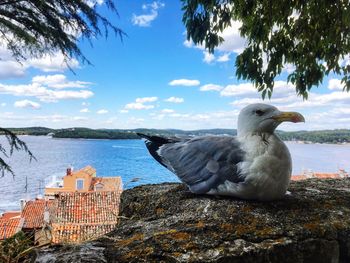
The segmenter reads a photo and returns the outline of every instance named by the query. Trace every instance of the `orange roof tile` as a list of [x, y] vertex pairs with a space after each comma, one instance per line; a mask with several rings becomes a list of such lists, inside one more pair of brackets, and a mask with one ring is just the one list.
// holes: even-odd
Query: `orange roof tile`
[[121, 177], [94, 177], [91, 182], [90, 189], [88, 190], [92, 191], [96, 190], [94, 188], [96, 184], [102, 184], [103, 186], [102, 192], [103, 191], [122, 191], [122, 182]]
[[331, 173], [315, 173], [314, 172], [313, 177], [321, 179], [334, 178], [341, 178], [339, 174]]
[[78, 192], [60, 193], [58, 194], [56, 216], [55, 223], [96, 223], [117, 222], [119, 209], [120, 197], [120, 191], [103, 191], [101, 192]]
[[51, 218], [54, 214], [55, 207], [54, 206], [54, 200], [50, 200], [48, 201], [40, 199], [39, 200], [29, 201], [26, 204], [24, 208], [22, 214], [23, 219], [24, 217], [24, 223], [23, 228], [41, 228], [44, 224], [44, 213], [46, 208], [49, 209], [50, 214]]
[[118, 220], [120, 197], [121, 191], [103, 191], [101, 192], [81, 192], [59, 193], [57, 199], [56, 207], [55, 221], [52, 225], [52, 240], [54, 243], [67, 242], [81, 242], [107, 233], [111, 231], [116, 227]]
[[8, 219], [22, 215], [21, 214], [21, 212], [19, 211], [8, 211], [4, 213], [3, 214], [0, 218], [3, 219], [7, 220]]
[[308, 179], [309, 178], [328, 179], [338, 179], [342, 178], [349, 177], [349, 174], [340, 168], [339, 173], [322, 173], [310, 172], [306, 174], [298, 175], [292, 175], [291, 180], [295, 181]]
[[80, 174], [84, 174], [90, 176], [94, 176], [96, 174], [96, 170], [91, 166], [87, 166], [77, 171], [73, 172], [73, 173], [77, 175]]
[[11, 237], [13, 235], [19, 231], [21, 231], [20, 230], [22, 226], [23, 220], [22, 221], [19, 215], [11, 216], [10, 214], [12, 213], [9, 213], [5, 216], [0, 217], [0, 240]]
[[52, 243], [69, 243], [82, 242], [93, 239], [110, 232], [116, 228], [117, 224], [115, 223], [113, 224], [97, 224], [93, 225], [89, 224], [64, 224], [66, 225], [60, 224], [52, 224]]
[[304, 175], [292, 175], [291, 178], [292, 181], [296, 181], [303, 180], [307, 179], [308, 177]]

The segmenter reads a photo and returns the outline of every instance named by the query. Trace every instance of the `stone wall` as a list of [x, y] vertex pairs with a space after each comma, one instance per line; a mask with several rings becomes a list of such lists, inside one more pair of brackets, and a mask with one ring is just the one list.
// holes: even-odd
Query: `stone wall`
[[290, 189], [291, 194], [279, 201], [265, 203], [228, 198], [192, 195], [182, 184], [169, 184], [147, 185], [124, 191], [120, 209], [121, 222], [115, 231], [102, 238], [76, 246], [55, 246], [38, 251], [37, 262], [110, 262], [276, 262], [350, 262], [350, 179], [323, 180], [312, 179], [291, 183]]

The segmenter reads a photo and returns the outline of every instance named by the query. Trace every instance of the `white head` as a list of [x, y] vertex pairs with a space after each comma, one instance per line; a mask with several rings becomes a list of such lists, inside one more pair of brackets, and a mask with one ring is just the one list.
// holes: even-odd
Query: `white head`
[[277, 127], [279, 125], [283, 122], [288, 121], [296, 123], [297, 122], [305, 122], [304, 117], [300, 113], [294, 112], [281, 112], [275, 107], [271, 105], [260, 103], [252, 104], [247, 106], [241, 110], [238, 117], [237, 132], [238, 136], [251, 133], [273, 133]]

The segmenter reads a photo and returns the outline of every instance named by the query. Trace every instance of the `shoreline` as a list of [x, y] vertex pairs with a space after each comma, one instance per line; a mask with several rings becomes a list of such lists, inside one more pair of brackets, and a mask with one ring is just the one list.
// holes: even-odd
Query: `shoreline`
[[[56, 137], [45, 135], [38, 135], [26, 134], [17, 135], [20, 137], [22, 136], [26, 137], [27, 136], [44, 137], [52, 139], [57, 139], [57, 140], [61, 139], [72, 140], [101, 140], [99, 141], [106, 140], [112, 140], [110, 141], [116, 140], [114, 141], [123, 140], [141, 140], [141, 138], [93, 138], [73, 137]], [[337, 143], [331, 142], [317, 142], [298, 140], [282, 140], [286, 143], [305, 144], [303, 145], [311, 144], [316, 145], [314, 144], [329, 145], [349, 146], [350, 146], [350, 142], [341, 142]], [[5, 135], [0, 135], [0, 136], [4, 136]], [[197, 135], [192, 135], [195, 136]]]

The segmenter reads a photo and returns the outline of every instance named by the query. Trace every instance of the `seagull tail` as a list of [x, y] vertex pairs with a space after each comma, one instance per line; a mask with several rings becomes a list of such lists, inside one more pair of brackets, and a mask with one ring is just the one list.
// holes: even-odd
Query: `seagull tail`
[[165, 144], [171, 143], [174, 141], [170, 139], [165, 137], [149, 135], [141, 133], [135, 133], [142, 138], [146, 139], [145, 143], [147, 148], [149, 152], [155, 160], [156, 160], [162, 165], [167, 168], [168, 168], [164, 162], [159, 152], [160, 147], [164, 145]]

